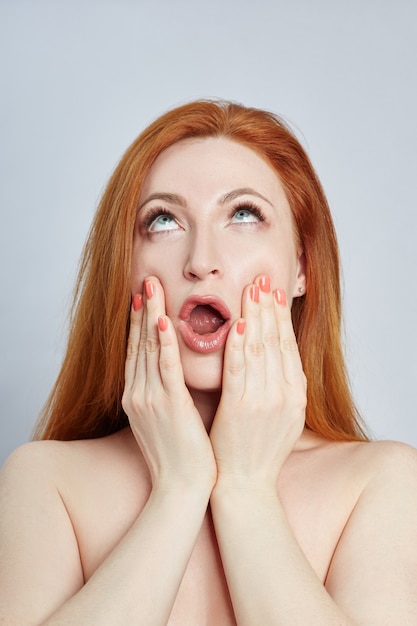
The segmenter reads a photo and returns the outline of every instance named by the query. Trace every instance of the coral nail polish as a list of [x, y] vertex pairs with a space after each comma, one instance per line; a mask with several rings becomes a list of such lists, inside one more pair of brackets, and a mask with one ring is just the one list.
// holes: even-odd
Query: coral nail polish
[[260, 279], [259, 283], [259, 287], [261, 291], [265, 293], [269, 293], [270, 289], [270, 278], [267, 276], [262, 276]]
[[145, 283], [145, 290], [147, 298], [150, 299], [152, 298], [154, 291], [154, 286], [152, 282], [146, 280]]
[[239, 320], [236, 327], [236, 330], [239, 335], [243, 335], [245, 330], [246, 322], [245, 320]]
[[158, 326], [161, 331], [166, 331], [168, 327], [168, 324], [166, 316], [162, 316], [158, 317]]
[[259, 287], [256, 285], [252, 285], [250, 289], [250, 297], [252, 300], [253, 301], [257, 303], [259, 302]]
[[287, 305], [286, 304], [286, 296], [285, 291], [281, 289], [277, 289], [275, 293], [275, 296], [277, 303], [283, 306]]
[[137, 311], [141, 309], [143, 305], [143, 299], [141, 294], [135, 294], [133, 297], [132, 302], [134, 311]]

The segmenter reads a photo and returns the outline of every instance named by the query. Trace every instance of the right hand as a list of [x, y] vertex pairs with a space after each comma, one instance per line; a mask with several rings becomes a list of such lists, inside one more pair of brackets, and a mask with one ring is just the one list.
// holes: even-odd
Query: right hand
[[216, 464], [211, 444], [200, 415], [185, 384], [176, 333], [170, 319], [166, 316], [164, 295], [162, 285], [156, 277], [148, 277], [144, 283], [144, 295], [135, 295], [131, 313], [125, 372], [125, 386], [122, 401], [123, 408], [129, 419], [131, 429], [144, 457], [150, 472], [153, 488], [168, 488], [187, 485], [205, 485], [211, 488], [216, 480]]

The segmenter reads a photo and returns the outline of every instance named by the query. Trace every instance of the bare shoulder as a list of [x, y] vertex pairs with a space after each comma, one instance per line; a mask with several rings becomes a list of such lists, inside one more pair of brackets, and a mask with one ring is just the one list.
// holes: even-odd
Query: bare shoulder
[[[413, 482], [417, 484], [417, 450], [408, 444], [392, 441], [374, 441], [356, 444], [346, 448], [347, 463], [354, 468], [353, 474], [361, 477], [363, 481], [364, 496], [366, 495], [366, 491], [377, 485], [381, 485], [385, 482], [387, 488], [393, 484], [397, 484], [400, 490]], [[417, 500], [417, 489], [415, 495]]]
[[[83, 502], [89, 502], [90, 509], [86, 508], [87, 516], [106, 491], [105, 487], [116, 489], [115, 483], [124, 481], [128, 475], [138, 473], [137, 450], [126, 432], [98, 440], [65, 442], [51, 441], [31, 442], [20, 447], [9, 456], [0, 473], [0, 563], [0, 623], [38, 623], [76, 593], [85, 584], [85, 568], [80, 553], [79, 537], [73, 515], [81, 510], [71, 503], [77, 501], [78, 493]], [[97, 500], [92, 496], [98, 493]]]
[[54, 483], [57, 476], [59, 466], [62, 465], [62, 453], [68, 445], [60, 442], [44, 441], [25, 443], [11, 453], [1, 469], [0, 474], [0, 499], [9, 498], [13, 495], [17, 497], [19, 491], [22, 496], [34, 488], [36, 492], [50, 488], [54, 488]]
[[[387, 475], [398, 476], [402, 474], [410, 475], [410, 479], [417, 471], [417, 449], [407, 444], [393, 441], [367, 441], [339, 442], [330, 441], [316, 435], [310, 435], [298, 451], [300, 457], [305, 456], [308, 464], [312, 464], [322, 471], [329, 472], [344, 473], [361, 482], [363, 487], [370, 481], [380, 476], [381, 472]], [[303, 463], [302, 458], [298, 459]]]
[[[0, 563], [0, 623], [38, 623], [82, 587], [83, 581], [82, 567], [78, 556], [77, 543], [66, 509], [55, 480], [59, 474], [58, 448], [53, 442], [37, 442], [24, 445], [11, 454], [0, 472], [0, 552], [2, 556]], [[63, 573], [59, 571], [59, 562], [68, 564]]]
[[115, 470], [134, 464], [142, 466], [142, 459], [129, 429], [127, 429], [106, 437], [95, 439], [71, 441], [33, 441], [22, 445], [12, 452], [1, 469], [0, 476], [3, 484], [21, 480], [38, 482], [43, 477], [50, 484], [58, 486], [59, 482], [78, 475], [85, 477], [85, 470], [91, 478], [96, 474], [101, 474], [106, 467], [113, 475]]
[[333, 557], [326, 581], [326, 587], [336, 601], [354, 619], [361, 619], [363, 624], [374, 623], [389, 624], [400, 623], [405, 625], [417, 623], [417, 547], [415, 539], [417, 535], [417, 451], [409, 445], [393, 442], [384, 441], [359, 444], [347, 448], [353, 476], [360, 484], [357, 500], [342, 533]]
[[417, 449], [408, 444], [395, 441], [372, 441], [359, 444], [355, 449], [355, 453], [359, 457], [363, 457], [364, 462], [369, 463], [369, 467], [380, 468], [384, 467], [388, 469], [390, 467], [392, 468], [414, 470], [417, 468]]

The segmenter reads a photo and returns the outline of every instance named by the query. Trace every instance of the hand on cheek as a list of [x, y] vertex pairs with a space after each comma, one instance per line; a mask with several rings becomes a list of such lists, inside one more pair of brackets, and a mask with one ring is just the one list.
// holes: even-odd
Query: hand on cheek
[[224, 481], [240, 487], [271, 488], [276, 490], [276, 481], [282, 466], [302, 432], [304, 426], [306, 398], [306, 382], [291, 321], [291, 313], [283, 290], [271, 291], [269, 277], [262, 276], [244, 290], [242, 304], [242, 318], [236, 322], [230, 331], [225, 351], [222, 394], [210, 435], [218, 468], [218, 483]]
[[144, 293], [133, 296], [125, 372], [125, 386], [122, 403], [129, 420], [132, 431], [148, 465], [154, 489], [172, 487], [180, 485], [212, 485], [217, 474], [211, 445], [200, 416], [185, 385], [176, 334], [171, 321], [166, 314], [163, 287], [157, 278], [151, 277], [144, 281]]

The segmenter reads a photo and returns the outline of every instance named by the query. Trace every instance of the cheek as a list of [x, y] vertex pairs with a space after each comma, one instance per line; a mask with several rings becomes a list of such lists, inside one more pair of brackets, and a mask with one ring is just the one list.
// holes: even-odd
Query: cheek
[[134, 248], [132, 257], [131, 278], [131, 284], [132, 294], [137, 293], [141, 293], [143, 289], [143, 283], [146, 278], [150, 276], [156, 276], [160, 281], [164, 289], [165, 295], [169, 291], [169, 287], [178, 283], [178, 271], [179, 265], [171, 254], [168, 261], [166, 255], [155, 249], [147, 250], [143, 244]]
[[143, 285], [144, 278], [146, 277], [146, 269], [145, 264], [141, 262], [141, 258], [134, 252], [132, 257], [131, 274], [131, 285], [132, 295], [136, 293], [142, 293]]
[[144, 246], [136, 243], [134, 243], [132, 256], [131, 275], [131, 285], [132, 293], [141, 293], [143, 290], [143, 281], [148, 276], [153, 275], [152, 268], [153, 264], [149, 256], [144, 254]]
[[236, 273], [239, 272], [242, 278], [239, 282], [247, 284], [252, 283], [257, 276], [264, 275], [268, 275], [271, 279], [271, 285], [272, 289], [283, 288], [288, 292], [292, 288], [296, 275], [296, 257], [288, 251], [283, 254], [277, 254], [277, 248], [268, 247], [257, 251], [253, 254], [247, 254], [236, 267]]

